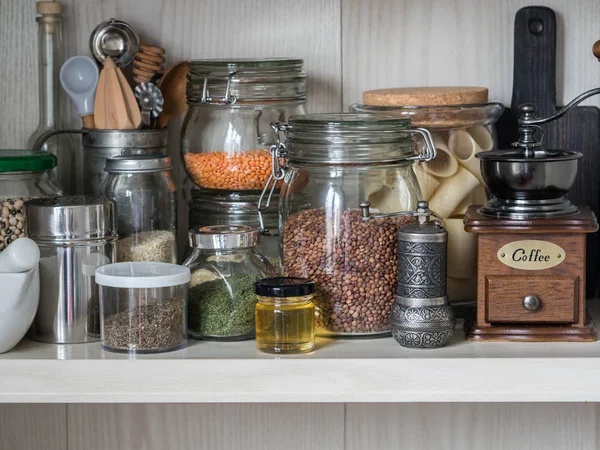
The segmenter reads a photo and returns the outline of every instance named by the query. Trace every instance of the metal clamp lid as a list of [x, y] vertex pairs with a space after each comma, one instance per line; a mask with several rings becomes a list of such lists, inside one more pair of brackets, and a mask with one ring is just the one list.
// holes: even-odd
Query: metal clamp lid
[[[286, 174], [287, 169], [288, 153], [286, 145], [283, 141], [285, 140], [285, 133], [293, 129], [289, 123], [272, 122], [271, 127], [275, 134], [275, 144], [270, 146], [270, 152], [272, 161], [271, 172], [259, 199], [258, 206], [260, 229], [262, 232], [264, 229], [262, 214], [270, 207], [271, 200], [278, 181], [283, 180]], [[402, 160], [427, 162], [433, 160], [437, 155], [433, 139], [429, 131], [423, 128], [408, 128], [402, 132], [422, 135], [424, 141], [424, 145], [419, 153], [408, 156], [403, 156]], [[266, 197], [266, 201], [263, 206], [264, 198]]]
[[220, 98], [211, 98], [208, 88], [208, 79], [210, 75], [210, 72], [205, 72], [203, 79], [203, 85], [201, 97], [200, 102], [206, 104], [219, 105], [221, 106], [235, 104], [237, 101], [237, 97], [230, 95], [232, 79], [236, 74], [236, 72], [231, 72], [227, 77], [227, 82], [224, 96]]
[[259, 244], [260, 237], [260, 233], [257, 229], [241, 225], [219, 225], [215, 226], [196, 227], [189, 231], [189, 244], [192, 248], [216, 250], [222, 250], [237, 249], [254, 247]]

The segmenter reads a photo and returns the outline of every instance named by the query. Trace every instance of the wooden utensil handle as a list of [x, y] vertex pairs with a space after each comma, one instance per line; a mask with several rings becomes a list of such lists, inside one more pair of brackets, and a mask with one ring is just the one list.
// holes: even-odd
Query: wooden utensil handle
[[593, 53], [600, 62], [600, 40], [599, 40], [595, 42], [593, 46]]
[[95, 127], [93, 114], [89, 114], [91, 115], [82, 116], [82, 119], [83, 127], [89, 129], [94, 129]]
[[556, 15], [552, 9], [545, 7], [524, 7], [517, 12], [515, 18], [515, 33], [513, 91], [511, 106], [512, 111], [515, 117], [520, 117], [518, 106], [523, 103], [534, 103], [537, 107], [537, 114], [540, 117], [548, 116], [556, 112]]

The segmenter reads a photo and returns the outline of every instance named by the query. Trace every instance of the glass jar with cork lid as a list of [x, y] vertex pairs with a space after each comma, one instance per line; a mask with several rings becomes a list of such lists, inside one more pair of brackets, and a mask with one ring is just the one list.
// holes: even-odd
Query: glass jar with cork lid
[[497, 145], [494, 123], [498, 120], [504, 109], [502, 104], [488, 101], [488, 89], [484, 87], [450, 87], [428, 87], [398, 88], [371, 90], [363, 93], [363, 103], [351, 105], [350, 110], [356, 112], [390, 115], [397, 117], [410, 118], [412, 124], [429, 130], [436, 148], [436, 157], [432, 161], [415, 163], [414, 168], [422, 193], [422, 200], [428, 201], [431, 209], [442, 220], [448, 232], [448, 295], [451, 302], [474, 301], [476, 294], [476, 247], [475, 236], [464, 231], [463, 218], [469, 205], [486, 203], [486, 194], [478, 160], [475, 155], [480, 152], [495, 150]]
[[303, 59], [275, 59], [199, 60], [189, 61], [190, 72], [187, 90], [187, 100], [189, 107], [184, 120], [181, 139], [183, 160], [191, 180], [200, 188], [221, 191], [260, 191], [269, 178], [271, 165], [270, 146], [274, 141], [270, 124], [274, 121], [285, 121], [292, 115], [305, 113], [304, 106], [306, 99], [306, 75], [303, 69]]

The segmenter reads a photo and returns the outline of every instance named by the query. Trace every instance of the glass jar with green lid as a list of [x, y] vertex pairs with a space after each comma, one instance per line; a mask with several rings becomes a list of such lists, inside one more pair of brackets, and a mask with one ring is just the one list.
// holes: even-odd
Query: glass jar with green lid
[[62, 189], [49, 174], [56, 167], [57, 161], [55, 156], [46, 152], [36, 152], [24, 150], [0, 150], [0, 201], [1, 205], [0, 216], [0, 251], [18, 238], [26, 236], [24, 202], [30, 199], [59, 196], [63, 194]]
[[[326, 335], [375, 337], [389, 333], [388, 317], [395, 300], [397, 264], [397, 245], [396, 230], [411, 219], [409, 211], [414, 210], [421, 193], [412, 165], [415, 160], [428, 161], [436, 155], [429, 133], [425, 130], [412, 128], [408, 119], [362, 114], [317, 114], [292, 117], [287, 124], [273, 124], [285, 136], [285, 145], [281, 143], [273, 161], [272, 179], [262, 196], [276, 188], [275, 180], [283, 179], [279, 200], [280, 234], [283, 238], [283, 261], [285, 276], [307, 278], [315, 281], [318, 292], [315, 296], [317, 333]], [[424, 143], [418, 153], [413, 138], [414, 133], [420, 134]], [[283, 167], [278, 164], [282, 156], [288, 161]]]
[[181, 140], [183, 157], [188, 174], [199, 188], [224, 191], [260, 191], [269, 177], [271, 161], [269, 150], [274, 141], [270, 124], [274, 121], [285, 121], [292, 115], [305, 113], [304, 106], [306, 99], [306, 75], [303, 69], [303, 59], [273, 59], [201, 60], [189, 61], [190, 72], [187, 88], [187, 100], [189, 107], [184, 120]]

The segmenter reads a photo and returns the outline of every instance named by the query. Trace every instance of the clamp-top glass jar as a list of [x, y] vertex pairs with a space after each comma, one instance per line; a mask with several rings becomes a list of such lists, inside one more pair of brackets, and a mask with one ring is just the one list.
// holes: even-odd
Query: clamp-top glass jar
[[276, 271], [266, 258], [256, 250], [260, 237], [259, 230], [244, 226], [234, 226], [222, 225], [191, 229], [189, 233], [190, 246], [195, 250], [183, 264], [191, 270], [191, 277], [188, 314], [189, 320], [189, 334], [196, 338], [215, 340], [237, 340], [252, 339], [255, 335], [255, 312], [256, 298], [254, 294], [254, 284], [258, 279], [276, 276]]
[[[192, 187], [190, 194], [188, 224], [190, 228], [218, 225], [243, 225], [255, 228], [261, 228], [257, 207], [260, 193], [218, 193]], [[278, 271], [282, 271], [279, 232], [279, 216], [277, 208], [278, 202], [278, 195], [274, 195], [271, 202], [274, 207], [262, 214], [263, 220], [260, 241], [257, 248], [273, 265]]]
[[[411, 165], [415, 160], [428, 161], [436, 155], [428, 132], [421, 129], [411, 129], [409, 120], [363, 114], [317, 114], [292, 117], [288, 124], [273, 124], [277, 129], [285, 133], [286, 145], [279, 145], [278, 156], [287, 156], [287, 167], [279, 167], [278, 159], [274, 156], [272, 180], [263, 193], [275, 188], [275, 180], [283, 178], [280, 196], [280, 233], [283, 237], [284, 272], [286, 276], [309, 278], [317, 284], [318, 294], [314, 297], [317, 331], [321, 334], [376, 336], [389, 333], [388, 317], [395, 298], [397, 262], [397, 229], [413, 218], [407, 216], [387, 213], [414, 210], [420, 195], [419, 186]], [[415, 154], [412, 136], [415, 132], [421, 134], [425, 142], [420, 154]], [[361, 217], [360, 204], [368, 201], [375, 215], [368, 218]]]
[[190, 70], [187, 92], [188, 111], [185, 117], [182, 129], [182, 152], [187, 171], [194, 183], [201, 188], [226, 191], [260, 191], [266, 183], [271, 171], [271, 160], [269, 148], [273, 140], [270, 124], [274, 121], [285, 121], [292, 115], [305, 113], [304, 106], [306, 99], [306, 76], [301, 59], [250, 59], [246, 60], [196, 60], [189, 63]]

